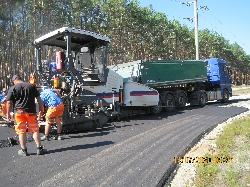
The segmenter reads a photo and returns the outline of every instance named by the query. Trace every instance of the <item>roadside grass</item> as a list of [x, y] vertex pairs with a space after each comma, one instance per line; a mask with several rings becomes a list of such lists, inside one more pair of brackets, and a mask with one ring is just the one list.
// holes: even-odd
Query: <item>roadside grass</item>
[[243, 88], [245, 89], [233, 90], [233, 95], [242, 95], [249, 94], [250, 92], [250, 87], [245, 87], [245, 88], [241, 86], [234, 86], [231, 88]]
[[[224, 156], [226, 156], [230, 154], [233, 144], [234, 146], [234, 142], [233, 140], [235, 135], [243, 135], [249, 139], [250, 139], [250, 118], [249, 116], [242, 119], [238, 120], [237, 120], [230, 124], [225, 127], [222, 134], [218, 139], [216, 142], [217, 146], [220, 150], [220, 154], [221, 154]], [[248, 145], [244, 145], [244, 146], [247, 146], [248, 148]], [[242, 145], [240, 146], [242, 147], [243, 145]]]
[[[199, 187], [207, 187], [210, 183], [211, 185], [211, 181], [213, 181], [219, 171], [218, 165], [213, 162], [212, 162], [208, 164], [199, 164], [197, 170], [196, 181], [196, 186]], [[212, 157], [212, 155], [205, 155], [208, 156]]]
[[241, 94], [245, 95], [243, 94], [249, 94], [250, 93], [250, 89], [248, 88], [249, 89], [239, 90], [235, 90], [233, 91], [233, 95], [243, 95]]
[[238, 181], [240, 177], [241, 176], [239, 172], [233, 171], [235, 170], [231, 167], [230, 166], [229, 170], [227, 170], [223, 176], [223, 177], [226, 182], [228, 186], [240, 186], [238, 183]]
[[[223, 163], [216, 163], [214, 159], [210, 164], [203, 164], [197, 165], [197, 173], [195, 183], [197, 187], [201, 187], [216, 186], [219, 184], [222, 186], [236, 187], [245, 186], [250, 186], [250, 155], [249, 157], [250, 149], [250, 116], [237, 120], [227, 125], [224, 129], [222, 133], [216, 141], [216, 143], [218, 150], [218, 155], [209, 155], [210, 157], [215, 158], [219, 157], [226, 158], [232, 157], [231, 163], [225, 163], [226, 161], [225, 159]], [[237, 137], [241, 140], [236, 141]]]

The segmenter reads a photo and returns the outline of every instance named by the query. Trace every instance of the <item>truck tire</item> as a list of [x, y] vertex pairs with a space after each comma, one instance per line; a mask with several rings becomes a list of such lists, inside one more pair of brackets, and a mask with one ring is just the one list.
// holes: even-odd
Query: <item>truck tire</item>
[[203, 92], [201, 92], [200, 95], [199, 101], [199, 105], [200, 107], [204, 107], [205, 106], [207, 102], [207, 98], [205, 93]]
[[177, 99], [177, 104], [176, 102], [177, 108], [182, 109], [185, 107], [187, 100], [186, 94], [182, 91], [178, 94]]
[[175, 99], [173, 95], [171, 94], [167, 94], [165, 98], [165, 105], [164, 109], [167, 111], [173, 111], [175, 108]]
[[225, 89], [223, 90], [224, 94], [223, 92], [223, 97], [221, 101], [223, 103], [224, 103], [228, 102], [229, 98], [229, 93], [227, 89]]
[[158, 114], [162, 112], [162, 101], [161, 96], [158, 103], [158, 106], [153, 107], [151, 108], [151, 112], [154, 114]]

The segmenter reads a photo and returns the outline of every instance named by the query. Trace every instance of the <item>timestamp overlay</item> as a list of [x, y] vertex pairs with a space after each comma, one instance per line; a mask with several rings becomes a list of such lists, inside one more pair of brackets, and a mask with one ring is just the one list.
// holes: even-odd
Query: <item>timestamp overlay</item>
[[174, 157], [174, 163], [180, 164], [181, 163], [189, 163], [206, 164], [215, 163], [219, 164], [224, 163], [228, 164], [232, 163], [233, 157], [231, 156], [224, 156], [226, 157], [218, 156], [195, 156], [197, 157], [191, 156], [186, 156], [182, 157]]

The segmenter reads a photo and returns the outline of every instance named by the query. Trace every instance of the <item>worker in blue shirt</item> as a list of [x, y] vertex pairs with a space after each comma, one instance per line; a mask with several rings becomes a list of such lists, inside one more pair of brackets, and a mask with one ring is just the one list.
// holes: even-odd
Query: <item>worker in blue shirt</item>
[[4, 88], [3, 87], [2, 92], [0, 95], [0, 102], [2, 105], [2, 100], [3, 102], [5, 95], [6, 97], [6, 88]]
[[0, 110], [1, 108], [0, 112], [0, 116], [6, 117], [5, 116], [7, 111], [6, 106], [6, 101], [5, 103], [6, 99], [5, 101], [6, 97], [6, 88], [3, 88], [2, 93], [0, 95]]
[[[62, 128], [62, 117], [64, 110], [64, 105], [60, 97], [60, 93], [55, 89], [44, 89], [40, 94], [41, 99], [44, 106], [45, 105], [47, 107], [47, 111], [45, 117], [46, 119], [45, 134], [42, 138], [41, 136], [41, 140], [47, 140], [49, 141], [50, 136], [49, 134], [51, 130], [51, 125], [54, 123], [56, 123], [57, 127], [57, 135], [53, 138], [56, 140], [61, 140], [64, 138], [61, 136]], [[39, 113], [38, 118], [38, 120], [41, 120], [43, 114], [41, 113]]]

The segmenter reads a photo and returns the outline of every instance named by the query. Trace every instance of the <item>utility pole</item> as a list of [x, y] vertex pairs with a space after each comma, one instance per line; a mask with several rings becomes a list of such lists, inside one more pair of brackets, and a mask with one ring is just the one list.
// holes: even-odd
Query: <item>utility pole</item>
[[195, 40], [196, 56], [196, 60], [199, 60], [199, 41], [198, 36], [199, 38], [198, 33], [198, 9], [200, 9], [205, 8], [203, 9], [208, 10], [207, 6], [199, 6], [201, 7], [197, 8], [197, 0], [193, 0], [192, 2], [182, 2], [180, 3], [184, 4], [188, 6], [190, 6], [190, 4], [194, 4], [194, 17], [192, 18], [185, 18], [183, 19], [188, 19], [188, 20], [193, 22], [194, 19], [194, 24], [195, 24], [194, 28], [195, 32]]
[[199, 60], [199, 47], [198, 32], [198, 20], [197, 5], [197, 0], [194, 0], [194, 17], [195, 29], [194, 27], [195, 33], [195, 39], [196, 55], [196, 60]]

